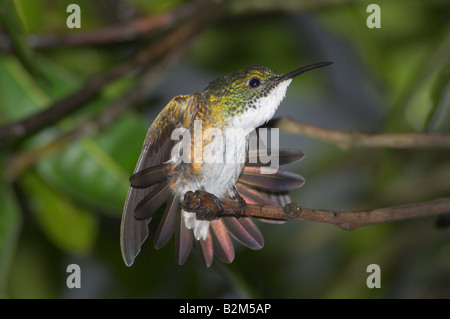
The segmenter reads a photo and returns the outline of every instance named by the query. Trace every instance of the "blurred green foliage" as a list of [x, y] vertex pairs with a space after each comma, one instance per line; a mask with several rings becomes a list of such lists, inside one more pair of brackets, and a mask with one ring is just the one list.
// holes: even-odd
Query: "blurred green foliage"
[[[204, 31], [178, 63], [162, 76], [144, 104], [128, 111], [102, 132], [87, 135], [46, 155], [11, 180], [11, 169], [18, 159], [33, 157], [34, 152], [108, 107], [134, 84], [139, 75], [134, 74], [121, 78], [104, 89], [98, 97], [70, 116], [19, 143], [0, 148], [0, 297], [14, 298], [203, 297], [334, 298], [367, 298], [450, 297], [450, 237], [448, 231], [436, 229], [432, 218], [372, 226], [346, 232], [329, 225], [291, 222], [281, 225], [261, 225], [266, 243], [262, 251], [250, 251], [238, 246], [236, 260], [229, 266], [216, 261], [210, 269], [205, 269], [194, 252], [182, 268], [174, 263], [172, 242], [160, 251], [155, 251], [149, 239], [132, 268], [127, 268], [121, 260], [119, 242], [120, 217], [128, 186], [128, 178], [135, 166], [148, 125], [173, 95], [203, 87], [215, 77], [253, 63], [266, 65], [282, 72], [322, 60], [332, 60], [336, 72], [311, 74], [294, 82], [288, 91], [288, 101], [303, 106], [289, 107], [285, 102], [281, 107], [283, 114], [319, 125], [343, 130], [450, 133], [450, 7], [448, 1], [375, 1], [381, 8], [381, 29], [368, 29], [366, 25], [368, 1], [329, 1], [329, 5], [321, 6], [313, 1], [234, 1], [227, 3], [225, 18]], [[123, 0], [112, 1], [0, 0], [0, 35], [7, 35], [15, 44], [15, 53], [0, 52], [0, 126], [25, 118], [77, 89], [89, 78], [105, 71], [129, 56], [136, 46], [129, 44], [33, 50], [26, 40], [28, 35], [84, 32], [138, 17], [168, 12], [185, 3], [179, 0], [163, 1]], [[307, 184], [293, 195], [294, 200], [307, 207], [341, 209], [373, 208], [432, 199], [450, 194], [450, 164], [448, 151], [341, 150], [332, 145], [291, 136], [289, 148], [303, 148], [308, 157], [294, 168], [307, 178]], [[66, 268], [69, 263], [79, 263], [82, 270], [82, 289], [72, 291], [65, 286]], [[70, 30], [65, 26], [67, 5], [77, 2], [82, 9], [82, 30]], [[374, 262], [382, 268], [382, 289], [368, 289], [366, 267]]]

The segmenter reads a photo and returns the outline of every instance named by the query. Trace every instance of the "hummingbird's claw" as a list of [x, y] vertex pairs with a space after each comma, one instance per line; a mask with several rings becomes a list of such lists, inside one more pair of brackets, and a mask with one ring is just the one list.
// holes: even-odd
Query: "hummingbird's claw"
[[[195, 212], [198, 219], [205, 220], [211, 220], [220, 218], [224, 212], [224, 208], [222, 203], [220, 199], [216, 196], [214, 194], [199, 190], [194, 192], [190, 191], [186, 192], [182, 205], [186, 209], [189, 211]], [[235, 213], [236, 218], [245, 215], [247, 205], [245, 200], [237, 191], [233, 197], [238, 201], [239, 206]]]
[[220, 199], [213, 194], [203, 191], [198, 190], [194, 192], [190, 191], [186, 192], [183, 203], [182, 202], [183, 207], [189, 211], [195, 212], [198, 219], [205, 220], [211, 220], [219, 218], [222, 214], [224, 210], [223, 206]]
[[220, 217], [223, 213], [224, 209], [221, 200], [213, 194], [209, 193], [209, 194], [213, 200], [217, 208], [216, 217], [216, 218]]
[[239, 207], [235, 214], [238, 217], [240, 217], [244, 215], [246, 211], [246, 202], [243, 197], [238, 194], [240, 193], [237, 193], [237, 199], [239, 203]]

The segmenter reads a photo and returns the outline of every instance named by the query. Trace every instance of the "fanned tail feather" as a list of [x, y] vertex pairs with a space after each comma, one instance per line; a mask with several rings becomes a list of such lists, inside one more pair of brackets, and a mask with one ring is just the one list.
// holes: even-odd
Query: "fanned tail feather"
[[199, 252], [203, 258], [202, 258], [205, 263], [206, 267], [210, 267], [213, 261], [214, 257], [214, 250], [212, 237], [211, 232], [209, 232], [206, 238], [207, 239], [196, 240], [197, 247]]
[[213, 244], [214, 252], [218, 259], [225, 263], [230, 263], [234, 260], [235, 254], [234, 247], [230, 237], [227, 229], [222, 220], [223, 219], [219, 219], [210, 223], [210, 233], [212, 236], [212, 240]]
[[238, 242], [247, 247], [251, 249], [256, 250], [263, 248], [264, 244], [264, 239], [261, 233], [257, 227], [249, 217], [243, 217], [239, 218], [233, 217], [223, 217], [222, 220], [229, 232]]
[[294, 173], [283, 171], [278, 171], [273, 174], [261, 174], [261, 167], [245, 167], [239, 179], [239, 182], [246, 184], [254, 188], [275, 192], [290, 190], [301, 187], [304, 183], [304, 179], [299, 175]]
[[176, 260], [179, 265], [183, 265], [187, 259], [190, 253], [192, 246], [194, 236], [193, 235], [193, 231], [187, 228], [185, 224], [184, 219], [182, 216], [181, 211], [176, 218], [175, 240], [176, 252]]

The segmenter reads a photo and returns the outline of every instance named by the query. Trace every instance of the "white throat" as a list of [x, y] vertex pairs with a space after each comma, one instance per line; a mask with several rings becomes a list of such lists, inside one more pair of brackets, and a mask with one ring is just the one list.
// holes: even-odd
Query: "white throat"
[[256, 108], [251, 108], [247, 110], [241, 115], [235, 118], [232, 123], [232, 127], [248, 129], [249, 131], [251, 131], [262, 125], [271, 119], [274, 115], [278, 107], [284, 98], [286, 93], [287, 88], [293, 79], [289, 79], [282, 82], [275, 87], [268, 95], [257, 100], [255, 104]]

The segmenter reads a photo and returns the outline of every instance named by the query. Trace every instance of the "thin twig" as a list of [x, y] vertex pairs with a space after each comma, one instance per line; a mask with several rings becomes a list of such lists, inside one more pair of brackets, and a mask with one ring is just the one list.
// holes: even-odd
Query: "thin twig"
[[[303, 208], [296, 204], [289, 204], [283, 207], [249, 204], [247, 204], [245, 215], [260, 218], [276, 220], [286, 220], [309, 221], [328, 223], [333, 224], [345, 230], [352, 230], [359, 227], [370, 225], [411, 219], [416, 218], [433, 216], [446, 214], [450, 213], [450, 198], [441, 198], [436, 200], [420, 203], [403, 205], [370, 210], [354, 211], [334, 211]], [[213, 200], [209, 197], [208, 193], [202, 192], [187, 192], [184, 200], [182, 204], [183, 209], [197, 213], [198, 218], [207, 219], [211, 219], [217, 216], [218, 210]], [[231, 200], [222, 200], [223, 212], [220, 216], [234, 216], [239, 207], [239, 203]]]
[[279, 0], [275, 1], [271, 0], [260, 0], [256, 1], [252, 0], [236, 0], [231, 2], [231, 12], [240, 14], [260, 12], [286, 12], [290, 13], [297, 12], [301, 12], [309, 10], [316, 10], [320, 8], [343, 5], [352, 2], [365, 1], [367, 0], [305, 0], [301, 1], [283, 0]]
[[[31, 35], [26, 38], [31, 48], [38, 50], [64, 46], [65, 47], [93, 45], [102, 45], [114, 43], [118, 43], [135, 40], [141, 36], [160, 30], [164, 30], [173, 26], [185, 18], [192, 15], [194, 7], [192, 3], [179, 7], [172, 11], [163, 13], [158, 15], [138, 18], [128, 22], [120, 24], [103, 27], [98, 29], [79, 32], [73, 32], [62, 35], [52, 35], [48, 34], [36, 35]], [[12, 53], [12, 46], [11, 39], [5, 34], [0, 34], [0, 51], [8, 53]]]
[[328, 142], [333, 143], [344, 149], [357, 148], [391, 148], [414, 149], [450, 149], [450, 134], [378, 134], [355, 132], [346, 132], [323, 128], [299, 122], [287, 117], [272, 121], [271, 125], [278, 128], [284, 132], [300, 135], [322, 140]]

